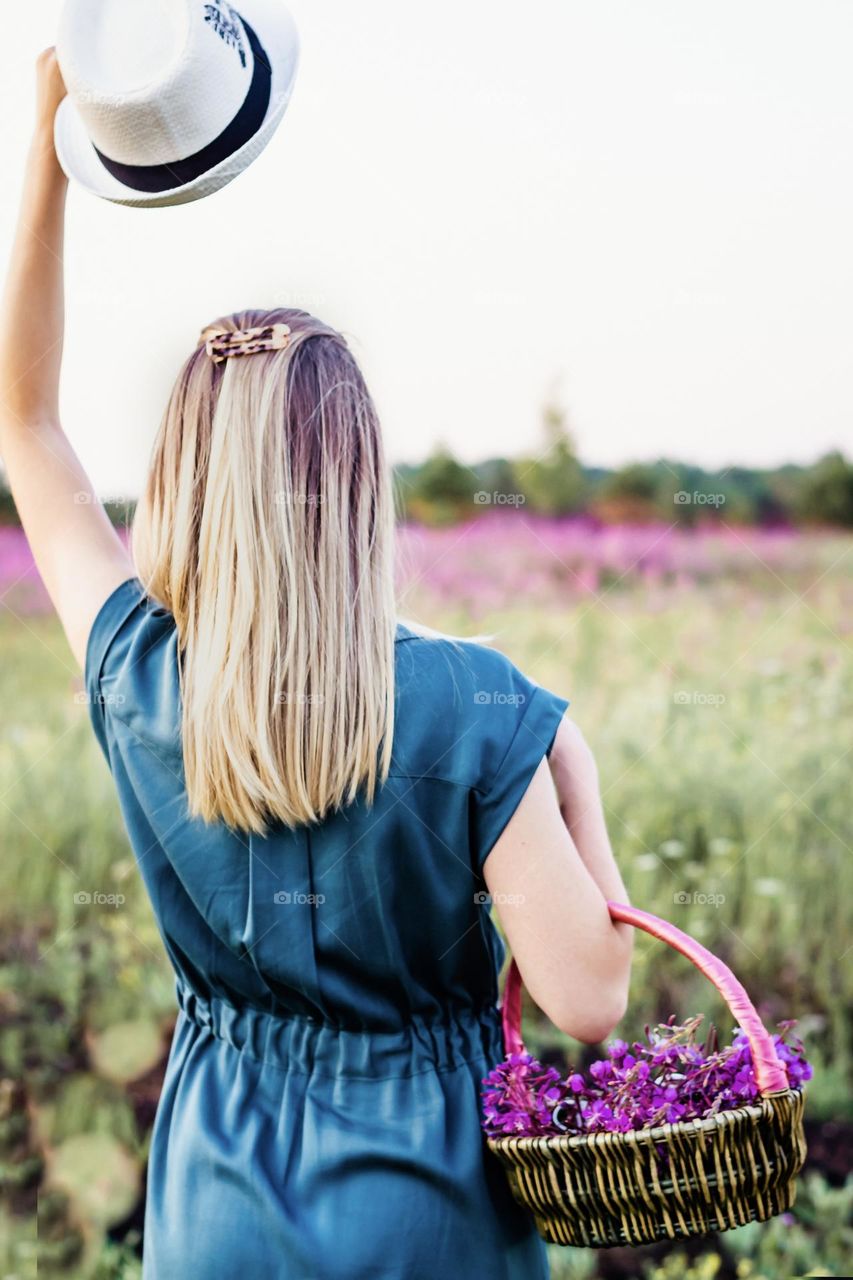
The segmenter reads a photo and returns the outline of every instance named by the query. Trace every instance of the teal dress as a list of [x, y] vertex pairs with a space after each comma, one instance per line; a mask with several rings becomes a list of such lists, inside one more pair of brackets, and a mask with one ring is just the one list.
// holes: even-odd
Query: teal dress
[[548, 1273], [544, 1247], [482, 1139], [479, 1096], [481, 1078], [503, 1056], [497, 1003], [502, 944], [490, 918], [481, 868], [551, 745], [568, 702], [527, 680], [502, 654], [476, 644], [418, 636], [401, 624], [396, 637], [396, 730], [391, 771], [372, 807], [357, 803], [316, 825], [291, 830], [276, 825], [264, 838], [189, 818], [182, 769], [176, 627], [133, 578], [115, 589], [96, 618], [88, 648], [85, 673], [93, 724], [116, 784], [126, 826], [177, 981], [178, 1019], [151, 1143], [144, 1240], [144, 1280], [235, 1280], [463, 1280], [544, 1280]]

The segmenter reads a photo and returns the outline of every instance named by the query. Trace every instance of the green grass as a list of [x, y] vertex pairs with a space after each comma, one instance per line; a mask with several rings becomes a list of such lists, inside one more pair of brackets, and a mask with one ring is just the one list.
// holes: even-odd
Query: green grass
[[[652, 613], [640, 593], [612, 594], [564, 613], [520, 611], [477, 620], [516, 661], [546, 685], [566, 696], [598, 759], [612, 841], [634, 903], [672, 920], [723, 957], [735, 969], [771, 1021], [793, 1016], [802, 1019], [811, 1051], [845, 1074], [851, 1057], [846, 1013], [853, 1000], [853, 968], [850, 964], [853, 825], [847, 791], [853, 687], [849, 638], [849, 584], [839, 575], [825, 579], [805, 600], [780, 592], [763, 597], [733, 585], [663, 595]], [[622, 1033], [669, 1013], [704, 1012], [729, 1025], [715, 994], [685, 960], [643, 935], [638, 940], [631, 1008]], [[444, 625], [459, 628], [462, 620], [450, 615]]]
[[[809, 1099], [809, 1114], [851, 1117], [849, 1031], [853, 827], [848, 792], [851, 711], [851, 583], [839, 565], [800, 598], [777, 582], [765, 593], [733, 581], [653, 593], [617, 589], [560, 611], [519, 607], [476, 620], [526, 672], [567, 697], [597, 756], [613, 843], [634, 903], [673, 920], [724, 958], [742, 979], [769, 1021], [797, 1017], [818, 1070]], [[47, 620], [0, 618], [0, 696], [5, 713], [0, 734], [0, 891], [0, 1071], [7, 1079], [25, 1079], [34, 1116], [28, 1134], [7, 1132], [0, 1110], [0, 1158], [16, 1167], [82, 1133], [112, 1133], [141, 1171], [147, 1137], [118, 1082], [100, 1078], [92, 1065], [92, 1037], [124, 1023], [136, 1024], [139, 1043], [150, 1045], [150, 1023], [167, 1024], [173, 984], [124, 833], [108, 772], [91, 732], [73, 663], [56, 625]], [[630, 1009], [620, 1033], [629, 1036], [670, 1013], [706, 1013], [727, 1031], [731, 1024], [716, 995], [685, 960], [646, 937], [639, 938]], [[26, 1184], [14, 1193], [12, 1245], [1, 1255], [9, 1275], [24, 1275], [30, 1242]], [[463, 611], [425, 597], [406, 600], [406, 612], [454, 633], [472, 633]], [[561, 1251], [554, 1278], [596, 1275], [593, 1256]], [[133, 1263], [113, 1250], [100, 1253], [99, 1275], [134, 1275]], [[533, 1045], [567, 1043], [530, 1010], [527, 1029]], [[111, 907], [74, 902], [80, 892], [121, 895], [125, 902]], [[111, 1210], [105, 1205], [98, 1226], [82, 1223], [92, 1258]], [[81, 1226], [72, 1203], [57, 1239]]]

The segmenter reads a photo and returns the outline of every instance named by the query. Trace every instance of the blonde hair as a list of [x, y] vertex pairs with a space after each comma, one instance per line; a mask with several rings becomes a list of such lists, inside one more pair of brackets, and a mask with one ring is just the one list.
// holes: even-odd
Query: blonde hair
[[214, 362], [203, 344], [188, 358], [176, 382], [155, 445], [150, 475], [134, 521], [132, 552], [145, 590], [172, 612], [177, 626], [182, 704], [182, 743], [189, 811], [196, 817], [263, 834], [272, 819], [291, 826], [314, 822], [363, 795], [369, 804], [389, 770], [393, 732], [395, 607], [393, 584], [393, 501], [376, 410], [354, 358], [341, 335], [303, 311], [240, 312], [215, 323], [229, 333], [278, 323], [291, 327], [286, 347]]

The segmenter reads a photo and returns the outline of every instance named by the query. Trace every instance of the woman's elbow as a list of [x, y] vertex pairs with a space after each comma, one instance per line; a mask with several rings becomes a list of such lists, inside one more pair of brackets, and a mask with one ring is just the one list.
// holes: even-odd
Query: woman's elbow
[[610, 1036], [626, 1014], [628, 993], [626, 986], [607, 992], [596, 992], [596, 1000], [587, 1008], [558, 1009], [548, 1014], [560, 1031], [583, 1043], [593, 1045], [599, 1044]]

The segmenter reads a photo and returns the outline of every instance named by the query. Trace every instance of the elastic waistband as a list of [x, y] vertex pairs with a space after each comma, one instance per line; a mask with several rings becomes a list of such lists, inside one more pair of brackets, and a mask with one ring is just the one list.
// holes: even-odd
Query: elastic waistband
[[252, 1006], [237, 1007], [219, 997], [201, 997], [180, 982], [176, 987], [180, 1009], [187, 1020], [255, 1059], [306, 1074], [358, 1077], [370, 1079], [453, 1070], [483, 1058], [489, 1069], [503, 1057], [499, 1009], [459, 1010], [444, 1020], [434, 1021], [415, 1015], [398, 1029], [389, 1031], [343, 1029], [332, 1024], [298, 1015], [272, 1013]]

